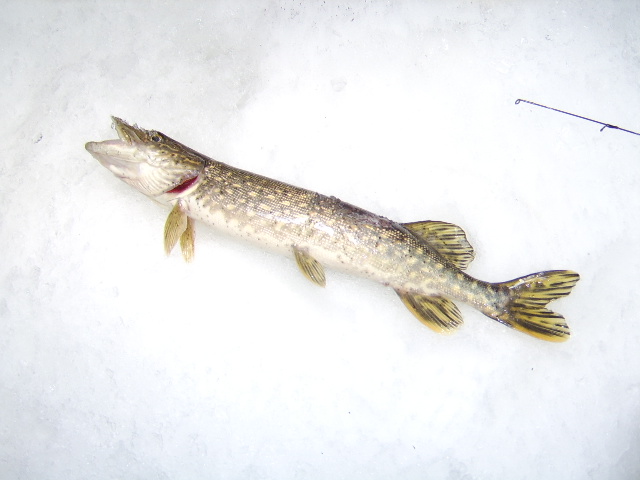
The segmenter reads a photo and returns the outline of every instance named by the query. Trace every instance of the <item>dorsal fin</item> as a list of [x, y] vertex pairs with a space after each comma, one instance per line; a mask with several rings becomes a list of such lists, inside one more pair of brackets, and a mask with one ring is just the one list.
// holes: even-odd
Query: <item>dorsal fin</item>
[[456, 305], [451, 301], [443, 297], [437, 296], [432, 296], [408, 293], [396, 290], [396, 292], [408, 309], [423, 323], [436, 332], [446, 334], [451, 333], [464, 322]]
[[467, 240], [465, 233], [461, 228], [453, 224], [439, 221], [423, 221], [419, 222], [407, 223], [401, 224], [406, 228], [426, 243], [458, 268], [462, 270], [466, 269], [474, 258], [474, 252], [472, 247]]

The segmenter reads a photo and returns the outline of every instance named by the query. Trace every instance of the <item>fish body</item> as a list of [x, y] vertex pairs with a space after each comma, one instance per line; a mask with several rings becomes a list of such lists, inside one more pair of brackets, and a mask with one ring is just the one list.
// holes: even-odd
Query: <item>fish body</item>
[[119, 140], [86, 143], [87, 150], [118, 177], [146, 195], [173, 208], [165, 225], [165, 248], [168, 254], [179, 241], [185, 259], [192, 260], [194, 248], [194, 219], [293, 257], [304, 275], [314, 283], [324, 287], [326, 281], [324, 267], [339, 269], [379, 282], [394, 289], [411, 312], [424, 323], [436, 331], [448, 333], [463, 323], [454, 301], [465, 302], [499, 322], [546, 340], [559, 341], [568, 339], [569, 329], [562, 316], [545, 308], [549, 301], [568, 295], [579, 278], [577, 273], [566, 270], [540, 272], [503, 283], [489, 283], [471, 277], [463, 271], [473, 259], [474, 253], [462, 229], [446, 222], [432, 221], [398, 223], [340, 200], [227, 165], [194, 151], [158, 131], [148, 131], [113, 117]]

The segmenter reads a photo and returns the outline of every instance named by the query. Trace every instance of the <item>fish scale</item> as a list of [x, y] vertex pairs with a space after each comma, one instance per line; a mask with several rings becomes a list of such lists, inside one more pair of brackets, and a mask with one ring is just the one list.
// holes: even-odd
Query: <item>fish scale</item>
[[473, 259], [474, 253], [461, 228], [446, 222], [434, 221], [398, 223], [340, 200], [227, 165], [200, 154], [160, 132], [145, 130], [113, 117], [119, 140], [86, 143], [86, 148], [98, 161], [121, 179], [146, 195], [173, 208], [165, 225], [165, 248], [168, 254], [179, 240], [185, 259], [192, 260], [194, 250], [194, 219], [201, 222], [294, 258], [304, 276], [321, 287], [326, 284], [325, 267], [343, 270], [381, 283], [394, 289], [411, 312], [426, 325], [438, 332], [449, 333], [462, 324], [462, 317], [454, 301], [464, 302], [499, 322], [545, 340], [562, 341], [569, 337], [569, 328], [562, 316], [545, 308], [550, 301], [566, 296], [579, 279], [578, 273], [566, 270], [540, 272], [506, 282], [490, 283], [475, 279], [463, 271]]

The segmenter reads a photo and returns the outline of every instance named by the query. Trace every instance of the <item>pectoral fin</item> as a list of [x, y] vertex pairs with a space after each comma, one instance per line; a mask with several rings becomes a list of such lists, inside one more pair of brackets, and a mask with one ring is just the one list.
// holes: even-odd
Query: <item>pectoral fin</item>
[[467, 240], [465, 233], [461, 228], [453, 224], [439, 221], [421, 221], [423, 222], [404, 223], [403, 226], [425, 242], [455, 266], [462, 270], [466, 269], [474, 258], [474, 250]]
[[407, 308], [422, 322], [436, 332], [446, 334], [451, 333], [464, 322], [456, 305], [451, 301], [443, 297], [412, 294], [396, 290], [397, 293]]
[[194, 220], [187, 216], [187, 223], [186, 228], [180, 237], [180, 243], [182, 255], [185, 261], [190, 262], [192, 261], [194, 256], [195, 232]]
[[326, 284], [324, 269], [321, 264], [306, 252], [296, 247], [293, 247], [294, 255], [298, 266], [304, 275], [311, 281], [317, 285], [324, 287]]
[[164, 234], [164, 244], [166, 255], [170, 254], [180, 238], [187, 229], [188, 223], [188, 218], [186, 214], [184, 214], [180, 208], [178, 203], [176, 203], [169, 215], [165, 223]]

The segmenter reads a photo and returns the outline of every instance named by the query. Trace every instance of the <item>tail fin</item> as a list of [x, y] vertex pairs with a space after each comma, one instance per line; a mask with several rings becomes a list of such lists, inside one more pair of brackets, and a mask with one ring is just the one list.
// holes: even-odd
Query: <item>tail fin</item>
[[540, 272], [499, 284], [508, 288], [510, 298], [504, 311], [493, 318], [509, 326], [541, 339], [557, 342], [565, 341], [569, 338], [570, 332], [563, 316], [545, 308], [549, 302], [568, 295], [573, 287], [579, 280], [579, 274], [566, 270]]

